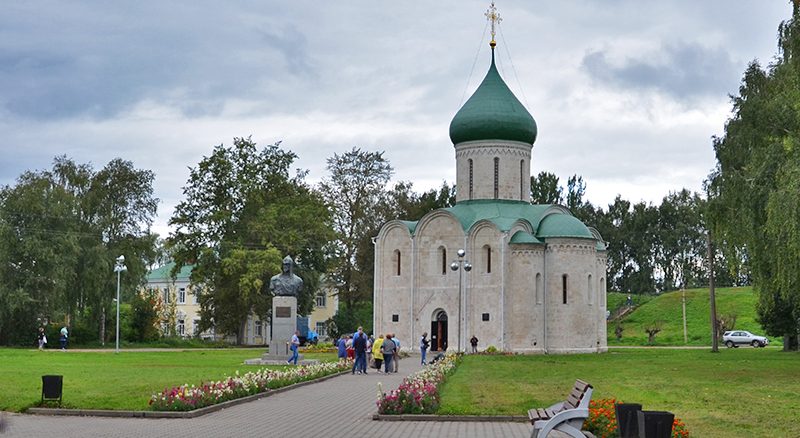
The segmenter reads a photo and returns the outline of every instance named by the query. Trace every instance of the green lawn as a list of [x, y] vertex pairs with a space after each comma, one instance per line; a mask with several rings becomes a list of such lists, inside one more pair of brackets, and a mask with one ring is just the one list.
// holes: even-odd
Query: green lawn
[[[647, 345], [648, 336], [644, 329], [647, 325], [660, 321], [662, 325], [662, 331], [657, 334], [654, 345], [711, 345], [710, 324], [710, 302], [708, 289], [691, 289], [686, 291], [687, 332], [688, 343], [684, 344], [682, 316], [682, 295], [680, 291], [665, 293], [645, 302], [623, 320], [623, 340], [617, 341], [615, 335], [616, 322], [609, 322], [607, 330], [609, 346], [620, 345]], [[747, 330], [760, 335], [766, 335], [761, 327], [756, 321], [756, 308], [757, 296], [750, 287], [741, 287], [737, 288], [721, 288], [716, 290], [716, 301], [718, 318], [729, 313], [737, 316], [736, 329]], [[781, 339], [770, 337], [771, 346], [781, 347]]]
[[[223, 349], [219, 350], [146, 352], [124, 351], [119, 354], [108, 352], [45, 351], [14, 349], [0, 349], [0, 410], [19, 411], [38, 403], [41, 396], [41, 375], [59, 374], [64, 376], [63, 401], [65, 406], [73, 408], [133, 410], [148, 409], [148, 401], [152, 393], [159, 392], [168, 386], [184, 384], [198, 384], [202, 381], [218, 380], [237, 371], [243, 373], [260, 367], [243, 365], [243, 360], [259, 357], [263, 351], [254, 349]], [[330, 353], [307, 353], [305, 357], [326, 360], [335, 360], [335, 355]]]
[[669, 410], [686, 422], [693, 436], [702, 438], [751, 436], [758, 437], [800, 437], [800, 423], [797, 419], [800, 405], [797, 395], [800, 391], [800, 354], [768, 349], [738, 348], [714, 354], [707, 350], [620, 349], [603, 354], [590, 355], [484, 356], [467, 356], [457, 370], [443, 385], [440, 414], [497, 414], [526, 415], [527, 410], [534, 407], [544, 407], [563, 400], [577, 377], [587, 381], [595, 387], [594, 398], [615, 398], [629, 402], [641, 403], [646, 410]]

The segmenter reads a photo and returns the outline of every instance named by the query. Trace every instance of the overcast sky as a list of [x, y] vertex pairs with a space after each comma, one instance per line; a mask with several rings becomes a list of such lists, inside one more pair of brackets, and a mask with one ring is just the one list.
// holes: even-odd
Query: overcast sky
[[[325, 158], [355, 147], [382, 151], [394, 167], [396, 180], [412, 181], [419, 192], [455, 180], [454, 150], [448, 135], [449, 121], [482, 79], [490, 62], [485, 16], [488, 1], [289, 1], [168, 1], [105, 2], [55, 1], [3, 2], [0, 29], [0, 184], [13, 184], [22, 171], [49, 168], [55, 156], [63, 154], [99, 169], [116, 156], [133, 162], [135, 166], [156, 172], [155, 193], [161, 201], [154, 231], [167, 235], [166, 223], [181, 198], [189, 167], [194, 166], [216, 145], [249, 135], [262, 146], [279, 141], [299, 155], [298, 167], [309, 169], [312, 183], [325, 176]], [[721, 134], [731, 107], [728, 95], [737, 92], [743, 71], [754, 58], [768, 65], [775, 55], [778, 24], [791, 15], [791, 3], [779, 0], [561, 1], [496, 1], [502, 18], [497, 51], [499, 68], [507, 83], [537, 121], [540, 133], [533, 150], [532, 175], [544, 170], [557, 174], [564, 185], [569, 174], [583, 175], [589, 201], [605, 207], [618, 193], [625, 199], [658, 203], [667, 193], [684, 187], [698, 191], [715, 162], [710, 137]]]

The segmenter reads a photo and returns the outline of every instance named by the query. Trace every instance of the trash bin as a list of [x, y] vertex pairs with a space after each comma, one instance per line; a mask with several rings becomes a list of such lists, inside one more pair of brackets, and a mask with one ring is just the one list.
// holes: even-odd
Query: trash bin
[[60, 404], [62, 400], [63, 375], [42, 375], [42, 401], [49, 400], [57, 400]]
[[638, 417], [638, 412], [642, 410], [642, 405], [633, 403], [625, 403], [621, 404], [616, 404], [615, 409], [619, 433], [619, 438], [639, 438]]
[[639, 438], [671, 438], [674, 414], [670, 412], [660, 411], [638, 411], [638, 422]]

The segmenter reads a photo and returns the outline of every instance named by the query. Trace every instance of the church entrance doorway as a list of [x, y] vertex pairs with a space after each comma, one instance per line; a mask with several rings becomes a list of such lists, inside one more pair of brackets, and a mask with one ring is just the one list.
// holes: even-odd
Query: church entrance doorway
[[448, 335], [448, 318], [447, 314], [444, 310], [435, 311], [431, 326], [431, 351], [444, 351], [447, 349]]

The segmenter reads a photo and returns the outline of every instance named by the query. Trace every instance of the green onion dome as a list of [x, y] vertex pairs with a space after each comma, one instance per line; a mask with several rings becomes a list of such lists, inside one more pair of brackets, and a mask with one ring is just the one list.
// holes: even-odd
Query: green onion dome
[[533, 145], [536, 139], [537, 129], [535, 120], [510, 90], [497, 71], [494, 58], [494, 51], [492, 51], [492, 60], [490, 68], [482, 82], [473, 94], [456, 114], [451, 122], [449, 133], [453, 144], [478, 140], [500, 140], [517, 141]]

